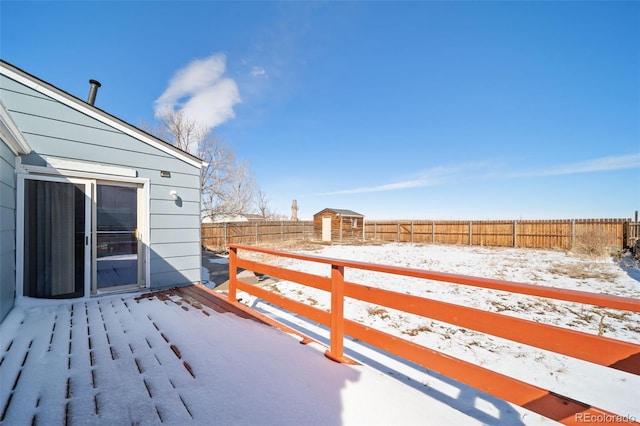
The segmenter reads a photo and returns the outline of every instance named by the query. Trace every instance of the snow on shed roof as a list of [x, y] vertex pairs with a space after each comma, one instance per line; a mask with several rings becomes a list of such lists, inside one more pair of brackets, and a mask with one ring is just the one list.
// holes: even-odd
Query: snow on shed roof
[[365, 216], [361, 214], [351, 210], [345, 209], [326, 208], [321, 211], [315, 214], [320, 214], [324, 212], [331, 212], [341, 216], [350, 216], [359, 217], [363, 217]]

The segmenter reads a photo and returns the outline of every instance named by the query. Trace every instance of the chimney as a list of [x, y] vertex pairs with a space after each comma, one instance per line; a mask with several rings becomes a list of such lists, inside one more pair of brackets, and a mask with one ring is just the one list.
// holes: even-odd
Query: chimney
[[291, 216], [291, 220], [294, 221], [298, 221], [297, 213], [298, 211], [297, 200], [293, 200], [292, 203], [291, 212], [292, 212]]
[[91, 105], [94, 105], [95, 100], [98, 89], [99, 88], [101, 87], [101, 83], [96, 80], [90, 79], [92, 80], [89, 80], [90, 85], [91, 85], [87, 102]]

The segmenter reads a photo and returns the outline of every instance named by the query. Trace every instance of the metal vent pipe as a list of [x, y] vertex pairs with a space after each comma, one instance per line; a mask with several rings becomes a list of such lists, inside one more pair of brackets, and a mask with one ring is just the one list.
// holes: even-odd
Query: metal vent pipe
[[91, 105], [95, 105], [94, 104], [98, 89], [99, 88], [101, 87], [101, 83], [96, 80], [91, 79], [89, 82], [91, 86], [90, 89], [87, 102]]

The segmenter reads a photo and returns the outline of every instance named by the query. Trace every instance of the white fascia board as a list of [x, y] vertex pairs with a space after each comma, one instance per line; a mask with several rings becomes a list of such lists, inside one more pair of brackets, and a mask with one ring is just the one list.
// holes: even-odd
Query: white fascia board
[[28, 143], [11, 117], [0, 99], [0, 132], [1, 136], [13, 153], [17, 155], [30, 153], [32, 150]]
[[132, 126], [90, 105], [85, 103], [70, 95], [46, 86], [40, 84], [31, 78], [6, 67], [4, 64], [0, 64], [0, 73], [18, 82], [84, 114], [102, 122], [128, 135], [144, 142], [185, 162], [195, 167], [202, 168], [203, 161], [186, 154], [179, 150], [144, 133]]
[[136, 169], [106, 164], [97, 163], [59, 158], [51, 156], [43, 156], [43, 158], [49, 167], [61, 171], [71, 171], [88, 172], [98, 174], [102, 174], [127, 177], [137, 177], [137, 171]]
[[42, 166], [37, 166], [21, 164], [19, 174], [26, 175], [46, 175], [55, 177], [59, 177], [63, 179], [72, 178], [95, 180], [101, 180], [119, 182], [148, 184], [149, 179], [147, 178], [120, 176], [115, 175], [71, 170], [61, 170], [50, 167]]

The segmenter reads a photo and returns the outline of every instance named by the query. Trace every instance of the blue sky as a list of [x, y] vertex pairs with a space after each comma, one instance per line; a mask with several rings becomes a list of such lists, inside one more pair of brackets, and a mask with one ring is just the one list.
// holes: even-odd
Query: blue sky
[[298, 200], [300, 217], [308, 218], [325, 207], [352, 209], [371, 219], [493, 219], [631, 217], [640, 207], [640, 2], [173, 2], [169, 1], [113, 2], [18, 2], [0, 1], [0, 56], [5, 60], [82, 99], [87, 97], [90, 77], [102, 83], [95, 105], [135, 125], [154, 122], [158, 108], [183, 108], [232, 146], [238, 158], [248, 161], [257, 180], [274, 210], [289, 215], [292, 198]]

